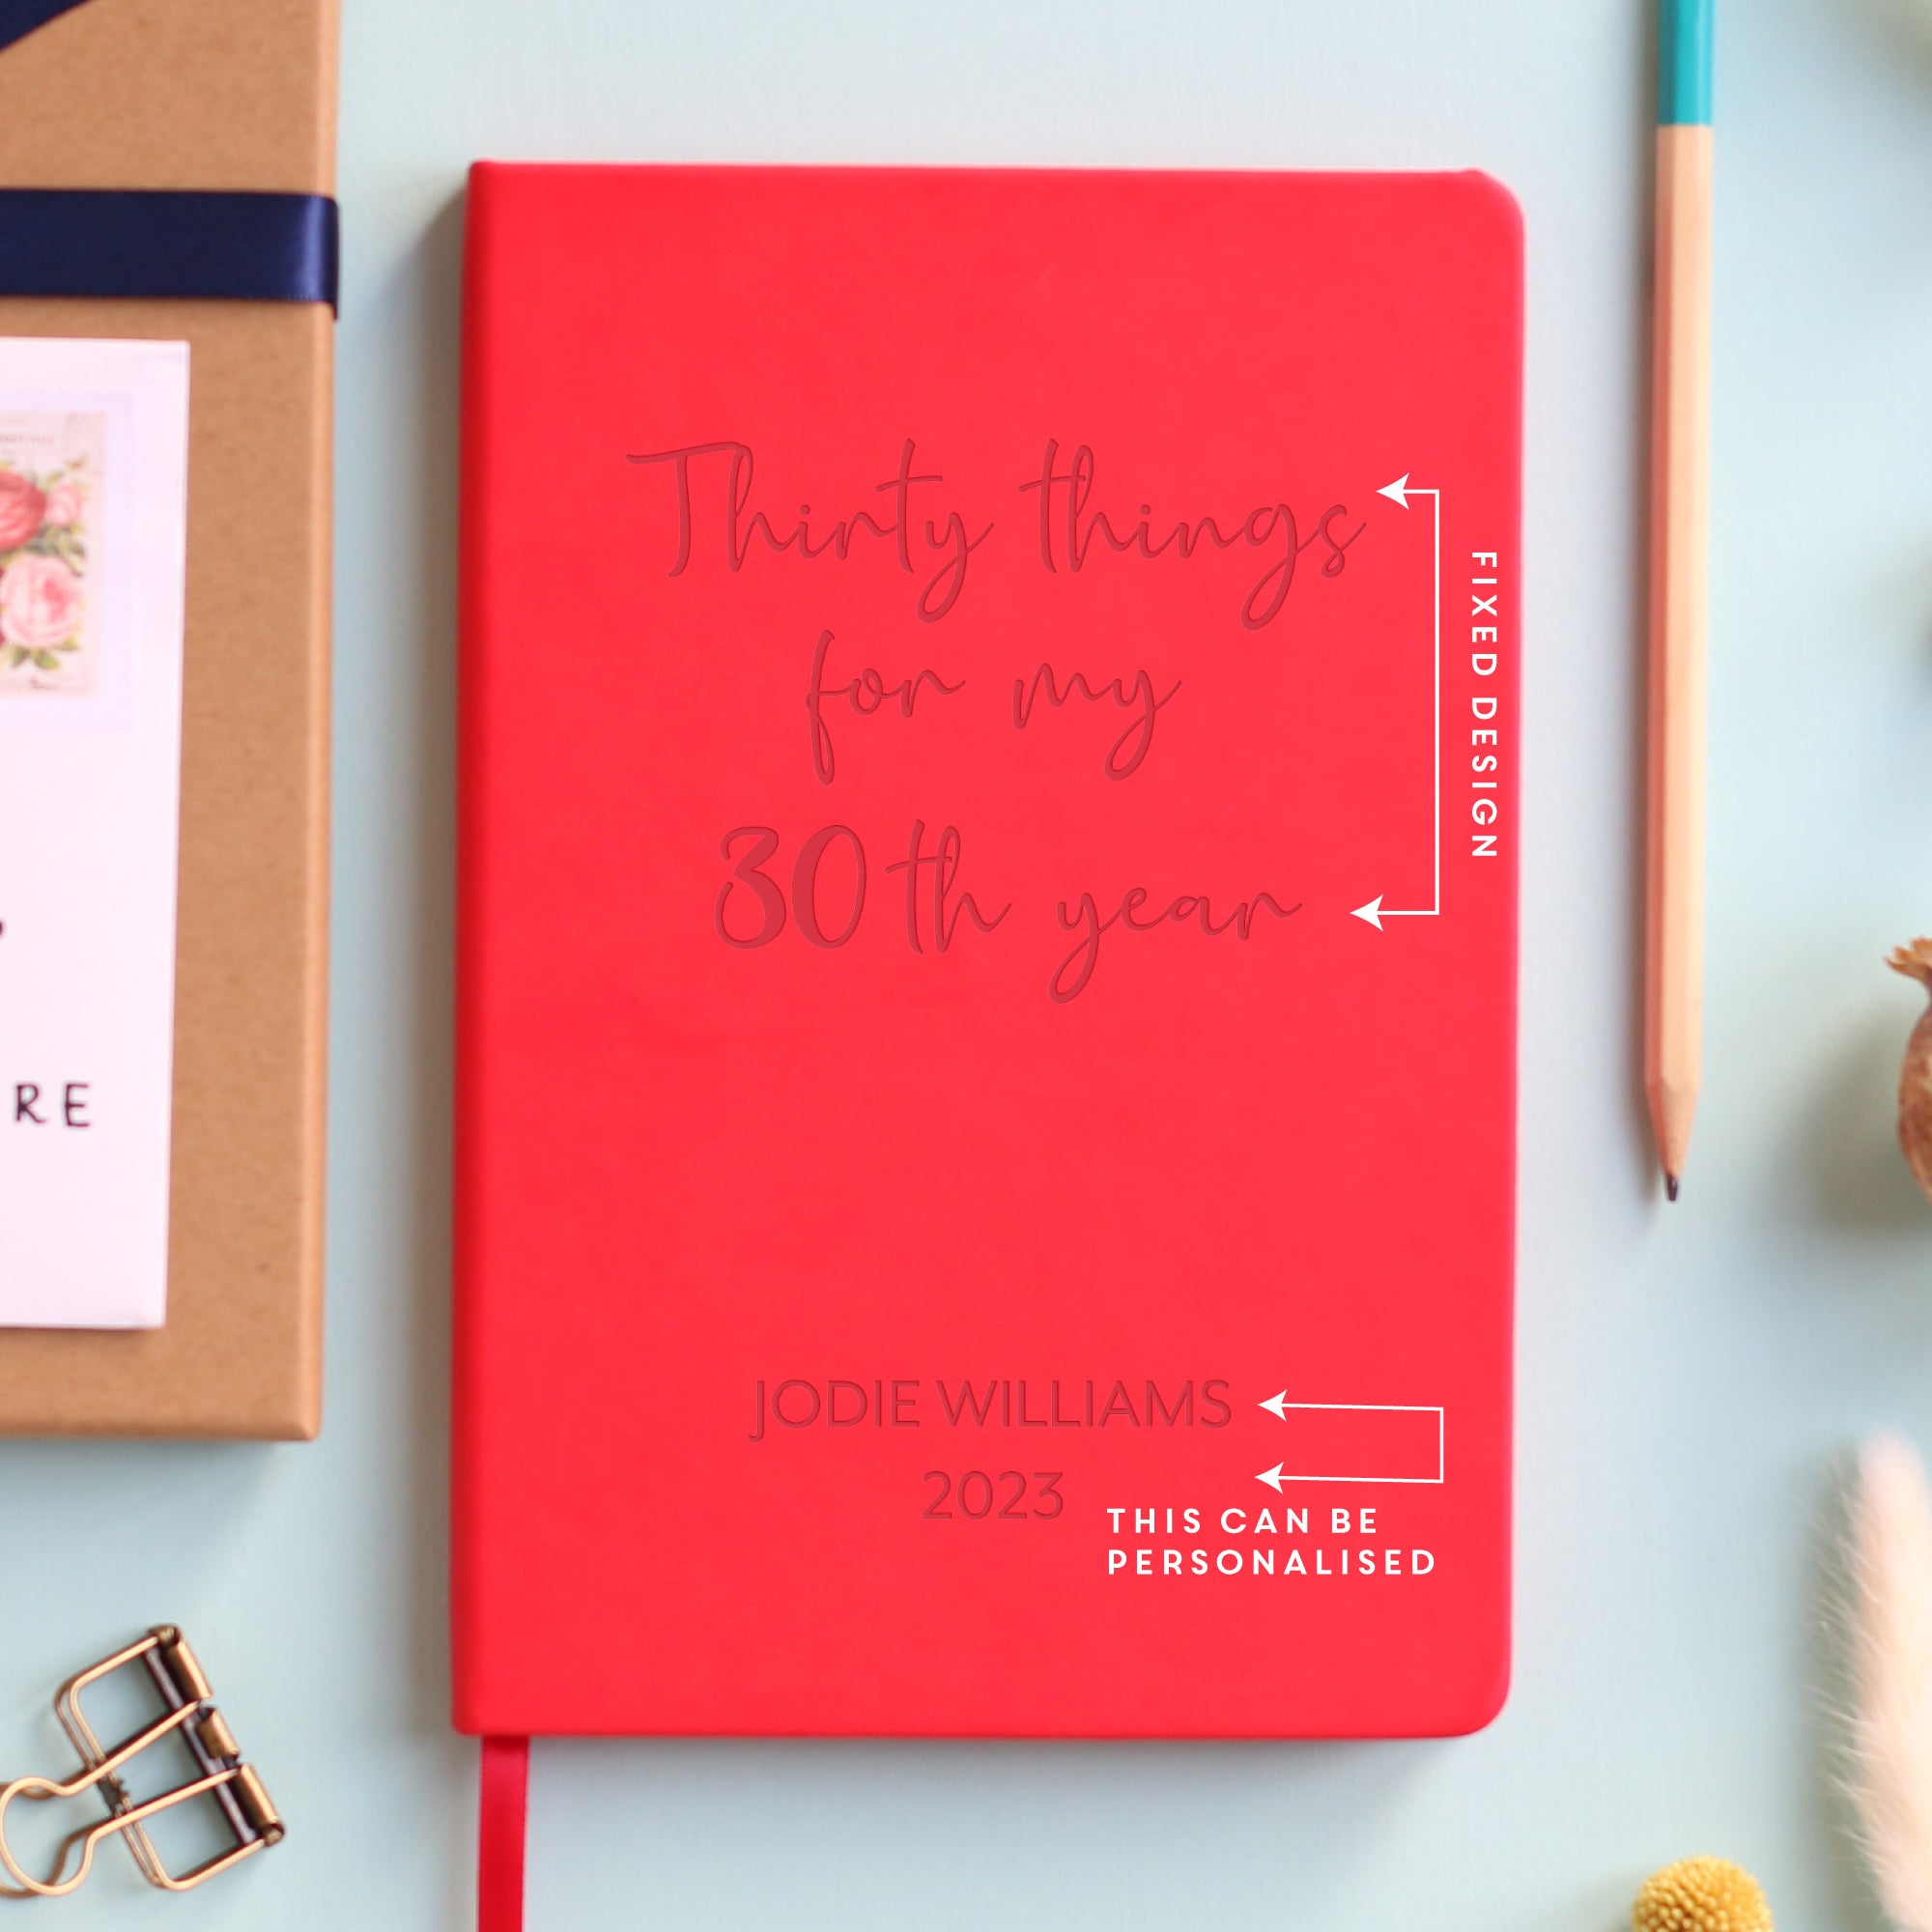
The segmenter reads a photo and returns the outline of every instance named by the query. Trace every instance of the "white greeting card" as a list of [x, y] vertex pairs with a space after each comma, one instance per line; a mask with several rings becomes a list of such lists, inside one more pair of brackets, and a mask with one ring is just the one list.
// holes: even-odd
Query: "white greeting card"
[[166, 1304], [185, 547], [188, 346], [182, 342], [0, 338], [0, 1326], [134, 1328], [161, 1325]]

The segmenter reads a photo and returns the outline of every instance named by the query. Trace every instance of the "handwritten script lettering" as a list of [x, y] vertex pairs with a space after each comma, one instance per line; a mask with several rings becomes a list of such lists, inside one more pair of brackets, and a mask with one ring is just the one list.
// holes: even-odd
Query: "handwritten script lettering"
[[1077, 909], [1071, 912], [1064, 899], [1057, 904], [1056, 913], [1062, 930], [1081, 932], [1080, 940], [1056, 969], [1049, 983], [1050, 996], [1056, 1004], [1068, 1004], [1084, 990], [1097, 963], [1100, 936], [1118, 924], [1126, 930], [1149, 932], [1164, 923], [1183, 923], [1194, 919], [1203, 933], [1214, 938], [1232, 929], [1238, 940], [1248, 940], [1256, 915], [1264, 911], [1283, 920], [1301, 910], [1299, 904], [1284, 908], [1266, 891], [1236, 904], [1232, 914], [1218, 924], [1213, 922], [1209, 900], [1204, 895], [1181, 895], [1149, 918], [1139, 916], [1151, 897], [1145, 887], [1132, 887], [1123, 895], [1116, 910], [1103, 921], [1092, 894], [1082, 893]]
[[844, 698], [854, 713], [862, 717], [875, 714], [889, 699], [896, 703], [900, 717], [911, 720], [920, 688], [929, 685], [942, 696], [952, 696], [965, 688], [965, 680], [949, 685], [932, 669], [923, 668], [914, 676], [888, 687], [879, 671], [867, 666], [845, 683], [828, 686], [825, 681], [825, 663], [835, 634], [824, 629], [815, 643], [805, 703], [810, 722], [810, 730], [813, 768], [821, 783], [831, 784], [836, 772], [836, 755], [830, 728], [825, 719], [823, 706], [825, 698]]
[[936, 853], [928, 856], [923, 853], [924, 822], [914, 820], [906, 859], [887, 866], [887, 872], [906, 872], [905, 920], [907, 940], [913, 952], [922, 952], [919, 883], [922, 869], [930, 866], [929, 895], [932, 941], [941, 954], [950, 949], [961, 918], [968, 918], [981, 934], [995, 930], [1012, 908], [1008, 904], [990, 919], [984, 917], [971, 893], [961, 894], [957, 907], [949, 911], [948, 898], [960, 863], [962, 839], [956, 827], [949, 825], [940, 832]]
[[1086, 511], [1095, 481], [1096, 464], [1092, 448], [1083, 443], [1075, 449], [1065, 469], [1056, 469], [1059, 441], [1046, 441], [1037, 477], [1017, 486], [1024, 493], [1037, 492], [1039, 558], [1046, 571], [1056, 572], [1063, 561], [1075, 574], [1085, 568], [1095, 541], [1111, 552], [1151, 561], [1173, 549], [1180, 559], [1190, 559], [1203, 541], [1222, 551], [1239, 544], [1258, 550], [1277, 549], [1281, 554], [1251, 588], [1240, 610], [1243, 628], [1261, 630], [1280, 612], [1292, 586], [1299, 554], [1319, 542], [1322, 575], [1335, 578], [1346, 566], [1348, 550], [1367, 526], [1359, 525], [1344, 538], [1333, 534], [1335, 520], [1348, 516], [1346, 506], [1337, 502], [1324, 511], [1306, 537], [1299, 536], [1295, 516], [1286, 501], [1257, 506], [1226, 532], [1212, 516], [1177, 520], [1155, 543], [1151, 502], [1139, 503], [1137, 520], [1121, 531], [1104, 510]]
[[[691, 561], [694, 486], [693, 464], [699, 459], [724, 457], [724, 485], [719, 497], [726, 565], [733, 574], [741, 570], [755, 538], [775, 553], [790, 551], [809, 561], [830, 554], [842, 564], [860, 538], [893, 539], [898, 567], [909, 575], [917, 569], [913, 540], [917, 517], [912, 502], [914, 489], [944, 482], [941, 472], [913, 473], [915, 440], [904, 440], [895, 475], [874, 486], [877, 493], [894, 495], [895, 516], [883, 522], [863, 508], [836, 521], [813, 540], [810, 503], [799, 504], [796, 523], [781, 536], [762, 509], [750, 509], [755, 459], [750, 445], [731, 440], [628, 455], [629, 464], [646, 466], [669, 462], [674, 466], [679, 526], [677, 553], [668, 575], [681, 576]], [[922, 526], [921, 565], [937, 555], [944, 559], [920, 592], [916, 609], [921, 622], [938, 622], [953, 608], [964, 586], [970, 554], [992, 532], [990, 522], [970, 538], [962, 512], [947, 510], [943, 528], [928, 518]]]
[[[895, 814], [885, 827], [859, 811], [813, 829], [745, 822], [720, 838], [711, 927], [729, 953], [752, 954], [780, 942], [831, 953], [877, 946], [880, 917], [902, 926], [907, 951], [936, 963], [966, 936], [965, 954], [1012, 947], [1015, 930], [1041, 937], [1047, 994], [1056, 1007], [1076, 1002], [1094, 981], [1105, 936], [1178, 928], [1246, 943], [1263, 923], [1283, 923], [1303, 908], [1286, 893], [1254, 889], [1218, 914], [1205, 892], [1161, 898], [1146, 884], [1125, 888], [1104, 915], [1094, 891], [1053, 901], [1043, 893], [1019, 911], [978, 876], [1051, 827], [1031, 823], [1034, 771], [1009, 763], [1000, 768], [1017, 781], [995, 840], [975, 839], [974, 891], [965, 889], [967, 837], [958, 825]], [[974, 557], [997, 525], [962, 508], [943, 470], [920, 468], [915, 438], [903, 438], [894, 473], [870, 487], [878, 501], [827, 519], [805, 501], [783, 515], [755, 500], [756, 459], [751, 443], [728, 438], [628, 453], [628, 465], [668, 473], [675, 496], [676, 538], [668, 577], [721, 564], [725, 573], [824, 561], [835, 567], [864, 560], [916, 582], [914, 615], [936, 625], [961, 606]], [[1222, 623], [1260, 633], [1281, 617], [1296, 581], [1340, 579], [1367, 526], [1335, 500], [1310, 522], [1298, 518], [1284, 488], [1236, 515], [1155, 513], [1151, 490], [1130, 518], [1101, 499], [1094, 447], [1045, 439], [1036, 474], [1008, 487], [1036, 499], [1012, 562], [1065, 579], [1149, 565], [1167, 569], [1224, 553], [1246, 589], [1237, 608], [1227, 590]], [[855, 660], [830, 624], [816, 628], [803, 696], [810, 773], [826, 788], [846, 777], [839, 755], [847, 720], [895, 716], [914, 733], [936, 713], [950, 720], [977, 704], [986, 725], [1004, 709], [1013, 730], [1055, 741], [1051, 713], [1100, 708], [1110, 739], [1099, 772], [1111, 782], [1134, 779], [1149, 759], [1160, 718], [1182, 685], [1147, 668], [1096, 672], [1093, 643], [1068, 635], [1070, 586], [1053, 590], [1053, 656], [1003, 666], [1010, 675], [980, 681], [961, 705], [969, 682], [931, 664], [938, 651], [905, 652], [891, 671]], [[1190, 671], [1184, 724], [1196, 735], [1215, 721], [1195, 711], [1216, 675], [1241, 682], [1222, 697], [1244, 718], [1262, 689], [1249, 663], [1234, 658]], [[1106, 827], [1149, 822], [1133, 813], [1071, 805], [1068, 822], [1103, 841], [1085, 855], [1114, 879], [1152, 869], [1106, 851]], [[930, 745], [894, 760], [886, 790], [944, 800], [946, 774], [930, 770]], [[898, 892], [867, 893], [880, 874], [903, 882], [902, 912], [892, 910]], [[802, 1383], [784, 1383], [772, 1403], [783, 1427], [801, 1426], [781, 1405]], [[1191, 740], [1212, 759], [1235, 753], [1210, 733]], [[785, 679], [783, 702], [795, 727], [798, 686]], [[997, 592], [1014, 596], [1015, 570], [996, 574]], [[876, 865], [880, 837], [904, 856]], [[782, 649], [804, 649], [810, 625]]]
[[1151, 743], [1156, 714], [1179, 690], [1179, 680], [1162, 696], [1155, 698], [1151, 680], [1145, 668], [1138, 671], [1131, 689], [1119, 677], [1095, 690], [1081, 671], [1072, 672], [1064, 688], [1056, 685], [1051, 664], [1040, 664], [1029, 687], [1025, 679], [1015, 679], [1012, 688], [1012, 718], [1016, 730], [1027, 727], [1034, 705], [1043, 691], [1049, 704], [1058, 709], [1076, 695], [1093, 703], [1110, 696], [1117, 706], [1136, 709], [1137, 715], [1111, 747], [1103, 768], [1110, 779], [1124, 780], [1140, 767]]

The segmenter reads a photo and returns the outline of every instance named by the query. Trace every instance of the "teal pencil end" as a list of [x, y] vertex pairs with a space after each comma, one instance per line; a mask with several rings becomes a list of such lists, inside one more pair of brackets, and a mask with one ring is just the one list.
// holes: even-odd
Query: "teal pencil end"
[[1660, 123], [1663, 125], [1708, 125], [1712, 120], [1712, 94], [1714, 0], [1660, 0]]

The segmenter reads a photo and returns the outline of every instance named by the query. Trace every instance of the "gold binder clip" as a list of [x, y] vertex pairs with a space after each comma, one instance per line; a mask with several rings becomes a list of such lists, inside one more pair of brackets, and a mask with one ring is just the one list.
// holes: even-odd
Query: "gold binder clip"
[[[91, 1870], [96, 1846], [107, 1833], [122, 1833], [144, 1877], [154, 1886], [175, 1891], [186, 1890], [283, 1838], [286, 1830], [255, 1770], [242, 1760], [234, 1736], [213, 1702], [210, 1684], [179, 1629], [160, 1625], [134, 1643], [79, 1673], [62, 1686], [53, 1702], [56, 1716], [82, 1758], [83, 1772], [67, 1783], [30, 1775], [0, 1787], [0, 1862], [14, 1883], [0, 1882], [0, 1895], [59, 1897], [77, 1889]], [[91, 1787], [97, 1789], [111, 1812], [105, 1821], [75, 1831], [63, 1841], [50, 1878], [34, 1878], [22, 1867], [6, 1836], [6, 1811], [15, 1798], [41, 1800], [75, 1798]], [[110, 1751], [102, 1747], [82, 1710], [81, 1693], [89, 1686], [137, 1662], [144, 1667], [165, 1706], [160, 1718]], [[205, 1796], [214, 1804], [235, 1841], [179, 1876], [165, 1867], [144, 1825], [162, 1810]], [[133, 1758], [172, 1736], [182, 1741], [202, 1774], [158, 1796], [135, 1802], [121, 1775]]]

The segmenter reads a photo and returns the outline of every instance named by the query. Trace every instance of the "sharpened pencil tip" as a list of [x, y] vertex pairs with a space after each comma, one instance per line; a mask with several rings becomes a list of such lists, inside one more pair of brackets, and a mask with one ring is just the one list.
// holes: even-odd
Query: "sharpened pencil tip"
[[1678, 1176], [1665, 1174], [1667, 1197], [1670, 1202], [1676, 1202], [1679, 1196], [1680, 1184]]

